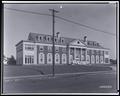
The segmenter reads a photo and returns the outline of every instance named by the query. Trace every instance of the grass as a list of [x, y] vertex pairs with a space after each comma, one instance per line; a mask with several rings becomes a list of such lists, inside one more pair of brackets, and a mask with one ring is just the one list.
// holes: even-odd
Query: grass
[[[52, 74], [52, 65], [29, 65], [17, 66], [13, 65], [15, 66], [11, 65], [13, 66], [4, 66], [4, 76], [19, 76], [34, 75], [43, 75]], [[96, 65], [91, 66], [89, 65], [90, 66], [82, 65], [55, 65], [55, 73], [59, 74], [60, 73], [69, 73], [82, 72], [86, 72], [101, 71], [107, 71], [111, 70], [111, 67], [102, 65], [98, 65], [94, 66]]]

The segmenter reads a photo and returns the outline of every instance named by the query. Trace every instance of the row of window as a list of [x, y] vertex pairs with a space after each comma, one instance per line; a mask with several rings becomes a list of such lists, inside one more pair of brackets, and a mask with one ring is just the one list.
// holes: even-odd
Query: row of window
[[[94, 54], [96, 53], [98, 56], [98, 54], [103, 55], [104, 53], [104, 51], [92, 50], [88, 50], [87, 49], [87, 54], [91, 54], [89, 53]], [[34, 46], [29, 44], [25, 44], [25, 50], [30, 50], [30, 51], [34, 50]], [[52, 52], [52, 46], [49, 46], [47, 47], [49, 52]], [[39, 46], [39, 50], [42, 51], [44, 51], [44, 47], [43, 46]], [[70, 53], [73, 53], [74, 52], [74, 48], [70, 48]], [[55, 47], [55, 51], [58, 52], [59, 52], [59, 47]], [[80, 49], [77, 48], [76, 51], [76, 53], [80, 53]], [[66, 52], [66, 48], [62, 48], [62, 52]], [[86, 52], [85, 50], [82, 50], [82, 54], [83, 56]], [[105, 51], [105, 54], [108, 55], [108, 51]], [[19, 49], [20, 50], [22, 47], [19, 48]], [[17, 50], [18, 52], [18, 49]]]
[[[39, 64], [44, 64], [45, 62], [45, 54], [44, 53], [40, 53], [39, 56]], [[48, 53], [47, 56], [47, 63], [50, 64], [52, 63], [52, 53]], [[60, 56], [57, 52], [55, 55], [55, 63], [60, 64]], [[67, 59], [66, 54], [62, 54], [62, 64], [63, 64], [67, 63]]]
[[[95, 63], [96, 62], [96, 63], [103, 63], [103, 56], [100, 56], [100, 57], [97, 55], [95, 59], [95, 56], [94, 56], [93, 55], [91, 56], [91, 63]], [[89, 55], [87, 55], [87, 62], [90, 63], [90, 56]], [[95, 60], [96, 59], [96, 60]]]
[[34, 45], [26, 44], [25, 45], [25, 50], [28, 50], [33, 51], [34, 49]]
[[[53, 50], [52, 46], [49, 46], [47, 47], [49, 52], [52, 52], [52, 48]], [[42, 51], [44, 51], [44, 47], [43, 46], [39, 46], [39, 50]], [[55, 47], [55, 51], [58, 52], [59, 52], [59, 47]], [[62, 48], [62, 52], [66, 52], [66, 48]]]
[[34, 56], [32, 55], [25, 55], [25, 64], [33, 64], [34, 62]]
[[[38, 36], [37, 34], [36, 39], [38, 41], [43, 41], [52, 42], [52, 37], [50, 36]], [[64, 38], [57, 39], [59, 38], [55, 37], [54, 40], [55, 43], [59, 43], [57, 42], [61, 43], [65, 43], [65, 42]]]
[[94, 50], [87, 50], [87, 54], [92, 54], [103, 55], [104, 53], [105, 52], [105, 54], [109, 55], [108, 54], [108, 51], [102, 51]]
[[[33, 51], [34, 50], [34, 46], [29, 44], [25, 44], [25, 50]], [[49, 46], [47, 47], [49, 52], [52, 52], [52, 46]], [[39, 46], [39, 50], [42, 51], [44, 51], [44, 46]], [[55, 47], [55, 51], [58, 52], [59, 52], [59, 47]], [[62, 52], [66, 52], [66, 48], [62, 48]]]
[[[100, 56], [96, 56], [96, 58], [92, 55], [91, 58], [91, 63], [96, 63], [94, 62], [99, 63], [105, 63], [103, 62], [108, 63], [109, 63], [109, 59], [107, 58], [103, 59], [103, 56], [98, 57]], [[90, 57], [91, 56], [87, 55], [87, 60], [89, 64], [90, 62]], [[96, 61], [94, 60], [96, 59]]]
[[[91, 63], [96, 63], [94, 62], [99, 63], [103, 63], [103, 56], [100, 56], [100, 59], [99, 56], [96, 56], [96, 59], [95, 56], [92, 55], [91, 58]], [[25, 64], [33, 64], [34, 62], [34, 56], [30, 55], [25, 55]], [[45, 54], [44, 53], [40, 53], [39, 56], [39, 64], [44, 64], [45, 62]], [[52, 63], [52, 53], [48, 53], [47, 56], [47, 63], [50, 64]], [[60, 56], [57, 52], [55, 55], [55, 63], [60, 63]], [[65, 64], [67, 63], [67, 58], [66, 54], [62, 54], [62, 63]], [[90, 63], [90, 57], [91, 56], [87, 55], [87, 62]], [[71, 54], [70, 56], [70, 62], [74, 61], [73, 60], [73, 56]], [[108, 63], [109, 61], [109, 59], [107, 58], [105, 58], [105, 63]], [[84, 57], [85, 58], [82, 54], [81, 61], [84, 61]]]
[[[104, 51], [95, 50], [87, 50], [87, 54], [95, 54], [100, 55], [98, 54], [103, 55], [104, 53], [105, 52], [106, 55], [108, 55], [108, 51]], [[86, 54], [86, 50], [82, 49], [82, 53], [81, 50], [81, 49], [76, 48], [76, 54], [80, 54], [81, 51], [82, 55]], [[74, 53], [74, 48], [70, 48], [70, 53]]]
[[87, 44], [90, 45], [95, 46], [99, 46], [99, 43], [94, 42], [92, 41], [88, 41]]

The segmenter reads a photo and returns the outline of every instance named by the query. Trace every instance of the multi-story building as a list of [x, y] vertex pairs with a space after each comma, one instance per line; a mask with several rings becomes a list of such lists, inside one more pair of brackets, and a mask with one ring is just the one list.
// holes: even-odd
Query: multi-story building
[[[56, 35], [54, 39], [55, 45], [55, 64], [91, 64], [109, 64], [109, 51], [111, 51], [107, 48], [102, 47], [99, 43], [95, 41], [91, 41], [87, 40], [87, 39], [86, 35], [83, 40], [81, 39], [68, 38], [64, 37], [59, 37], [59, 39]], [[16, 54], [17, 64], [29, 65], [34, 64], [32, 65], [48, 64], [52, 64], [52, 45], [53, 47], [52, 40], [52, 36], [50, 35], [40, 34], [34, 33], [30, 33], [28, 37], [28, 40], [23, 40], [16, 44]]]

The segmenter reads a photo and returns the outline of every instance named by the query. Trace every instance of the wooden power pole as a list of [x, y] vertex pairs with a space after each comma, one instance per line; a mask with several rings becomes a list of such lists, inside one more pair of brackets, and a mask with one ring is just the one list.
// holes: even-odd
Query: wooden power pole
[[53, 74], [52, 72], [54, 78], [55, 74], [55, 45], [54, 41], [55, 29], [55, 13], [57, 13], [59, 12], [53, 9], [49, 9], [52, 13], [52, 18], [53, 16], [52, 20], [53, 18], [52, 26], [53, 24], [52, 28], [53, 34], [52, 38], [53, 44], [52, 55], [53, 59], [52, 57], [53, 64], [52, 69]]

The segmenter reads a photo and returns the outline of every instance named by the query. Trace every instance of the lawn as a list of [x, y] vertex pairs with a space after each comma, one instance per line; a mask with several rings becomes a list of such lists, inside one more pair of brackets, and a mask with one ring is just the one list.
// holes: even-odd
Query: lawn
[[[6, 78], [7, 75], [8, 77], [13, 76], [19, 76], [34, 75], [43, 75], [52, 74], [52, 65], [22, 65], [24, 66], [13, 65], [9, 66], [11, 65], [6, 65], [4, 66], [4, 70], [3, 74]], [[100, 65], [94, 65], [90, 66], [82, 65], [55, 65], [55, 73], [59, 74], [60, 73], [71, 73], [82, 72], [86, 72], [101, 71], [107, 71], [111, 70], [111, 67], [110, 66]]]

